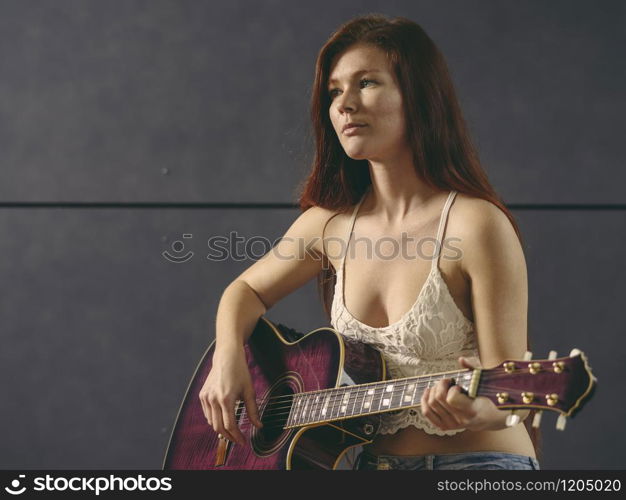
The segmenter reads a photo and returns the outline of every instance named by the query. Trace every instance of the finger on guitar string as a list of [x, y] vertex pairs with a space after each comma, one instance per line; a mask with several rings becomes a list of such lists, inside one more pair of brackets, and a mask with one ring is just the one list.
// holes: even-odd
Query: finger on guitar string
[[225, 428], [222, 419], [222, 412], [221, 407], [217, 401], [214, 401], [211, 405], [213, 428], [216, 433], [231, 441], [235, 442], [235, 440]]
[[440, 428], [446, 430], [455, 429], [460, 427], [461, 423], [457, 415], [458, 410], [450, 405], [447, 400], [452, 382], [450, 379], [442, 379], [437, 382], [434, 387], [430, 388], [425, 396], [427, 401], [427, 409], [422, 413]]
[[235, 402], [231, 399], [226, 399], [221, 406], [222, 417], [224, 428], [226, 432], [221, 433], [227, 436], [232, 436], [231, 440], [241, 445], [245, 445], [246, 441], [244, 436], [240, 430], [235, 419]]
[[263, 425], [259, 417], [257, 404], [256, 403], [256, 397], [254, 389], [252, 385], [253, 384], [249, 384], [244, 391], [244, 402], [247, 413], [248, 418], [256, 427], [260, 429]]

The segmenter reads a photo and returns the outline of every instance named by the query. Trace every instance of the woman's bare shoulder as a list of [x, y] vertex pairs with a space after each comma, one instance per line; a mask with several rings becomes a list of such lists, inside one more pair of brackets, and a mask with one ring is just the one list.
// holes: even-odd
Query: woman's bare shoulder
[[[313, 249], [319, 254], [326, 254], [322, 239], [335, 238], [339, 233], [339, 227], [343, 218], [345, 217], [345, 211], [341, 210], [335, 210], [318, 206], [312, 206], [300, 214], [294, 222], [291, 230], [310, 242]], [[291, 234], [293, 237], [297, 234]]]
[[449, 223], [450, 227], [454, 226], [455, 233], [468, 236], [486, 232], [506, 230], [507, 225], [513, 232], [514, 230], [510, 221], [504, 212], [496, 205], [490, 201], [463, 193], [457, 193], [453, 204], [450, 210]]
[[331, 209], [318, 206], [313, 206], [308, 209], [303, 214], [309, 212], [307, 216], [311, 222], [318, 227], [321, 227], [325, 235], [336, 235], [347, 222], [354, 206], [343, 209]]
[[471, 262], [486, 261], [494, 261], [498, 257], [506, 256], [510, 262], [515, 261], [524, 262], [523, 250], [512, 223], [505, 213], [495, 204], [487, 200], [458, 193], [450, 212], [449, 223], [450, 232], [446, 232], [446, 237], [457, 237], [457, 245], [461, 250], [464, 257], [461, 261], [462, 268], [465, 273], [470, 273]]
[[319, 206], [311, 206], [298, 216], [298, 220], [306, 221], [307, 225], [315, 227], [319, 229], [331, 224], [334, 219], [342, 215], [342, 211], [330, 209]]

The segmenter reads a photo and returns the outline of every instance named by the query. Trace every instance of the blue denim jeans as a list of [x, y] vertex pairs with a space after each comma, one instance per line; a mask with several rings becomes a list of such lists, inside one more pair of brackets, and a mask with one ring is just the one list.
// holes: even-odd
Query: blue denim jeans
[[363, 450], [358, 456], [354, 466], [354, 470], [541, 470], [538, 462], [534, 457], [503, 452], [489, 451], [468, 452], [451, 454], [434, 454], [407, 456], [395, 455], [374, 455]]

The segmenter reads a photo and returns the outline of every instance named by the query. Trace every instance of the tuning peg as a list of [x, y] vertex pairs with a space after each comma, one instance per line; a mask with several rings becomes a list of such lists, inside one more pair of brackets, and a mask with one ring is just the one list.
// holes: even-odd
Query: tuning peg
[[520, 422], [520, 417], [514, 412], [517, 410], [511, 410], [511, 414], [507, 416], [506, 421], [506, 425], [509, 427], [516, 425]]
[[523, 358], [524, 361], [528, 361], [532, 359], [532, 352], [530, 351], [526, 351]]
[[548, 358], [549, 360], [553, 360], [556, 359], [557, 355], [557, 352], [553, 350], [552, 349], [549, 353]]
[[562, 431], [565, 429], [567, 418], [564, 414], [560, 414], [557, 420], [556, 427], [557, 430], [561, 430]]
[[573, 348], [570, 352], [569, 356], [572, 357], [576, 356], [577, 355], [581, 354], [581, 351], [579, 349], [575, 348]]
[[538, 428], [540, 425], [542, 414], [543, 411], [542, 410], [538, 410], [535, 414], [533, 419], [532, 426], [534, 428]]

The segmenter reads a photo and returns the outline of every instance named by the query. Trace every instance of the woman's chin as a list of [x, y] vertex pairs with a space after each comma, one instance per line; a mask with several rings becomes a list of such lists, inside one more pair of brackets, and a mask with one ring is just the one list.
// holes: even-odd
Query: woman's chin
[[354, 160], [362, 160], [367, 159], [367, 155], [365, 151], [357, 149], [352, 149], [354, 150], [347, 150], [345, 151], [347, 156]]

